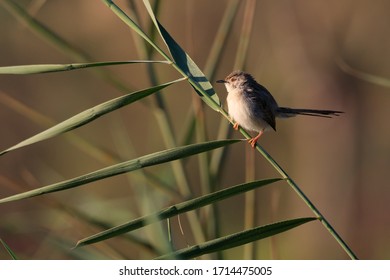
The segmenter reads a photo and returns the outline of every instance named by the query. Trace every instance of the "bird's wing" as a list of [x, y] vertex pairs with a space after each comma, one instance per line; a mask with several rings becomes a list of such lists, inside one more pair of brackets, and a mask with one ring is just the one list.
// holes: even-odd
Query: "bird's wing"
[[255, 112], [255, 118], [261, 118], [275, 130], [276, 130], [275, 113], [275, 109], [277, 108], [277, 104], [273, 97], [267, 89], [259, 84], [257, 85], [260, 86], [253, 89], [246, 90], [246, 94], [250, 101], [250, 106], [252, 106], [252, 112]]

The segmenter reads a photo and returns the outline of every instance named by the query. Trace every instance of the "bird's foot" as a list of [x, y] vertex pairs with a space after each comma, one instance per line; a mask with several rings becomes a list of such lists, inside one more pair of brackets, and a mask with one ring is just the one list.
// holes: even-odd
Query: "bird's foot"
[[261, 136], [263, 133], [263, 131], [260, 131], [258, 135], [248, 140], [248, 143], [252, 146], [250, 147], [255, 148], [255, 146], [258, 140]]
[[239, 129], [239, 125], [236, 121], [233, 126], [234, 131], [235, 130], [238, 130]]
[[250, 139], [249, 138], [248, 143], [252, 146], [250, 147], [255, 148], [255, 146], [257, 142], [257, 137], [255, 137]]

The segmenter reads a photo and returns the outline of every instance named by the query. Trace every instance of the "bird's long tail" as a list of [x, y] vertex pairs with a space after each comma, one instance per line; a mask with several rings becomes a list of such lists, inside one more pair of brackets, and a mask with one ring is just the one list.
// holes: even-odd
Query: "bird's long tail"
[[323, 117], [330, 118], [334, 116], [338, 116], [344, 112], [340, 111], [326, 110], [306, 109], [297, 109], [285, 107], [279, 107], [277, 110], [277, 116], [283, 118], [293, 117], [297, 115], [305, 115], [310, 116]]

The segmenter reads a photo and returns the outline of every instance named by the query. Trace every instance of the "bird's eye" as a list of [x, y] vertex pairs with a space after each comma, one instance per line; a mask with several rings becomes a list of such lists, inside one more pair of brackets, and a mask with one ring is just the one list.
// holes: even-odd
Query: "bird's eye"
[[231, 82], [235, 82], [236, 80], [236, 78], [231, 78]]

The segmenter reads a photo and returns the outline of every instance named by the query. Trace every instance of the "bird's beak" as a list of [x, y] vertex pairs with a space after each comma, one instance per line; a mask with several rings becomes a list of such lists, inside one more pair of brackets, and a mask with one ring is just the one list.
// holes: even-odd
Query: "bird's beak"
[[216, 83], [227, 83], [227, 81], [223, 80], [217, 80]]

